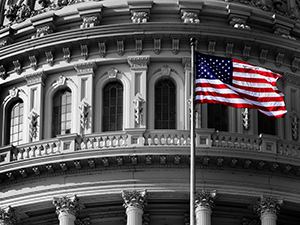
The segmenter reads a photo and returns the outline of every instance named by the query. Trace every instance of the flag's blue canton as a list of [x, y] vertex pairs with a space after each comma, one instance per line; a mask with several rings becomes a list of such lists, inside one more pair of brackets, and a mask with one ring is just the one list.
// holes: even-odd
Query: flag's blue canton
[[196, 62], [197, 78], [214, 79], [218, 79], [227, 84], [232, 84], [233, 65], [231, 59], [221, 58], [216, 58], [212, 56], [203, 55], [201, 54], [197, 54], [196, 58], [197, 64]]

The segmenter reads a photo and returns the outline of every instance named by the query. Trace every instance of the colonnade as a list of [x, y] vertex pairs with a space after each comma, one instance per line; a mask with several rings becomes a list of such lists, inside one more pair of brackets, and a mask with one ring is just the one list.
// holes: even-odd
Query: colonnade
[[[143, 218], [144, 210], [147, 205], [147, 191], [135, 191], [123, 191], [122, 196], [124, 203], [123, 205], [126, 211], [127, 219], [126, 225], [143, 225]], [[57, 197], [53, 197], [53, 205], [55, 206], [57, 215], [58, 215], [59, 225], [74, 225], [79, 212], [83, 209], [83, 205], [80, 200], [75, 194], [71, 196]], [[213, 211], [215, 199], [217, 198], [217, 192], [215, 191], [209, 192], [204, 190], [197, 193], [195, 197], [195, 205], [196, 225], [211, 225], [211, 215]], [[262, 197], [255, 203], [253, 210], [257, 212], [258, 216], [260, 217], [261, 225], [276, 225], [277, 218], [283, 201], [272, 197]], [[15, 210], [11, 207], [6, 208], [0, 208], [0, 225], [16, 225], [19, 220]]]

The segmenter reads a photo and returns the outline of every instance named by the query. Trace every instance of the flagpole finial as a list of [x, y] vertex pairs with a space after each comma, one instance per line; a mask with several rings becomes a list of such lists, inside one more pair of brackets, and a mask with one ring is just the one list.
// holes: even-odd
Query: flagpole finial
[[193, 45], [195, 44], [196, 40], [194, 37], [191, 37], [190, 40], [190, 44]]

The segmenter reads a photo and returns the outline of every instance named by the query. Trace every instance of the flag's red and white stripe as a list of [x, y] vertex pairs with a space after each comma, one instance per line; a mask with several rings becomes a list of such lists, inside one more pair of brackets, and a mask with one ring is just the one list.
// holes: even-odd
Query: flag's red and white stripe
[[258, 67], [232, 58], [233, 66], [233, 76], [232, 85], [228, 85], [217, 79], [208, 79], [202, 78], [196, 79], [196, 103], [217, 103], [239, 108], [255, 108], [264, 114], [271, 118], [277, 118], [282, 116], [287, 112], [285, 107], [283, 95], [276, 87], [276, 80], [282, 76], [271, 71], [260, 67]]

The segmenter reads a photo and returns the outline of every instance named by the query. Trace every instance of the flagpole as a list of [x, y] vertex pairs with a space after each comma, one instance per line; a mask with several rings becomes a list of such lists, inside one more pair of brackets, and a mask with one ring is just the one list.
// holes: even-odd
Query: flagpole
[[190, 225], [195, 225], [195, 187], [196, 189], [195, 180], [195, 121], [194, 117], [195, 105], [195, 70], [194, 65], [195, 59], [194, 61], [195, 45], [195, 38], [191, 38], [190, 40], [191, 50], [191, 76], [190, 80], [191, 84], [191, 89], [190, 114], [191, 112], [190, 119], [190, 141], [191, 139], [190, 146]]

